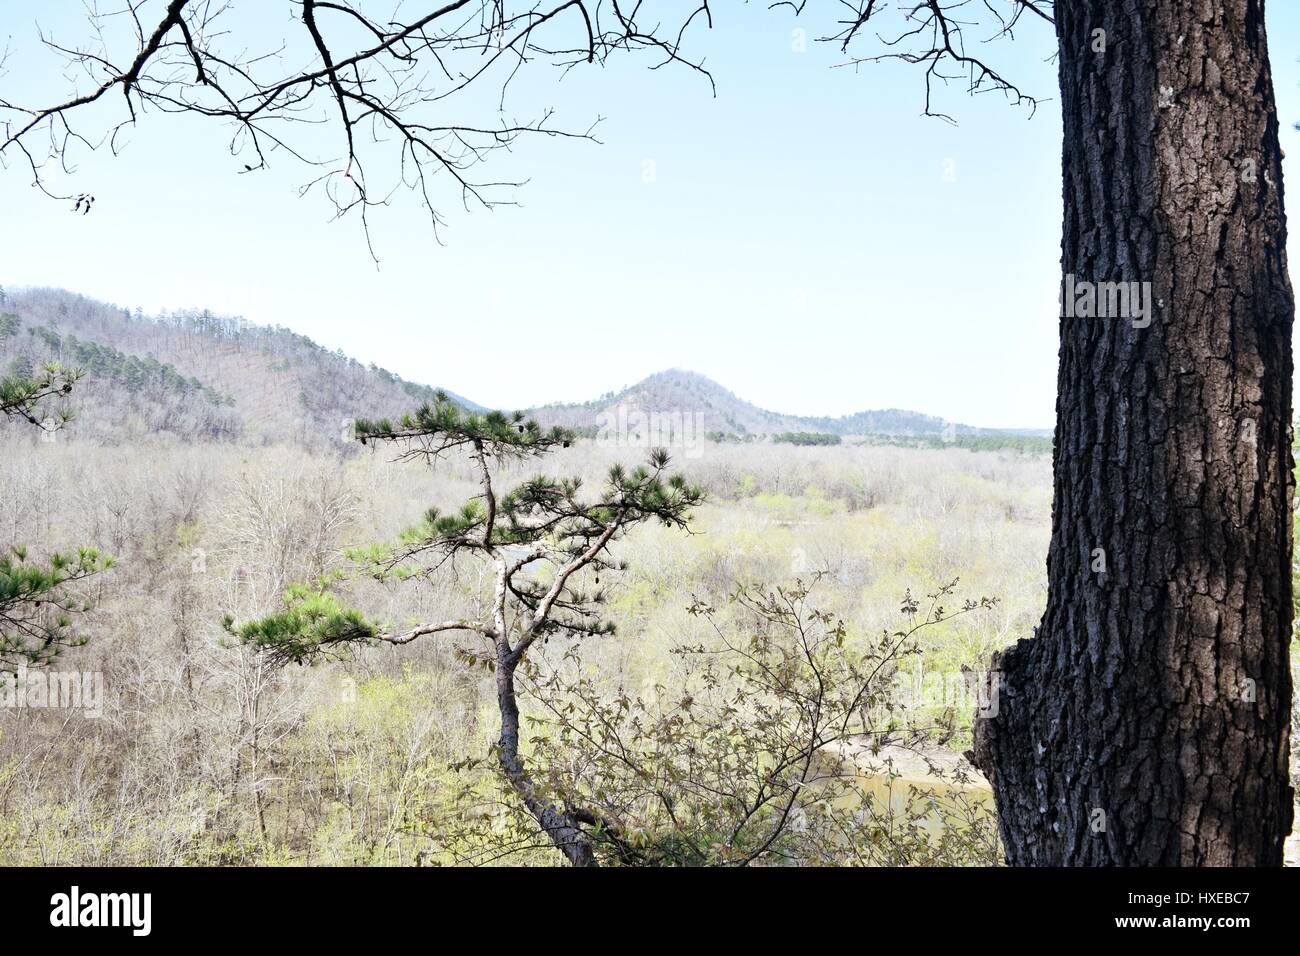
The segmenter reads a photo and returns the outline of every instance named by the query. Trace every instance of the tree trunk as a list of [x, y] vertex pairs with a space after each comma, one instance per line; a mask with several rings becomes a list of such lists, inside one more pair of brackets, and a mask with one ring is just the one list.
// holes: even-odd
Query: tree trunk
[[[1008, 862], [1014, 865], [1279, 865], [1293, 813], [1288, 761], [1291, 690], [1291, 420], [1293, 299], [1287, 272], [1278, 129], [1260, 0], [1058, 0], [1056, 10], [1064, 132], [1063, 288], [1048, 602], [1038, 633], [994, 659], [1002, 683], [995, 716], [976, 720], [973, 760], [991, 777]], [[1088, 284], [1118, 281], [1151, 283], [1151, 312], [1143, 317], [1139, 287], [1127, 305], [1112, 287], [1090, 305]]]
[[519, 753], [520, 719], [514, 683], [515, 663], [509, 659], [509, 647], [498, 637], [498, 660], [496, 676], [498, 703], [501, 720], [501, 733], [498, 744], [498, 755], [504, 773], [514, 789], [542, 830], [573, 866], [597, 866], [591, 839], [579, 826], [574, 816], [540, 796], [528, 775]]

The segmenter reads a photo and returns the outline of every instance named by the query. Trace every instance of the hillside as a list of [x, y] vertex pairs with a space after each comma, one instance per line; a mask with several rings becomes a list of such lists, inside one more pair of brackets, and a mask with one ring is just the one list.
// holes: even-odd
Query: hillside
[[[386, 370], [328, 350], [283, 326], [258, 326], [196, 309], [150, 317], [59, 290], [34, 289], [7, 293], [0, 312], [0, 374], [13, 374], [52, 359], [86, 372], [73, 395], [74, 420], [69, 433], [111, 443], [162, 433], [185, 439], [236, 440], [256, 444], [290, 441], [307, 444], [340, 443], [352, 418], [398, 414], [432, 397], [434, 388], [409, 382]], [[477, 408], [471, 401], [452, 395], [466, 407]]]

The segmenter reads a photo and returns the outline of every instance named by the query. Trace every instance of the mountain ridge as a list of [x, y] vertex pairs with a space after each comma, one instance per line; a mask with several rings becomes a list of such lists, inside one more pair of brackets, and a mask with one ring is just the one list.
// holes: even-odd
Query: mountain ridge
[[841, 436], [874, 435], [893, 437], [912, 437], [985, 434], [994, 435], [1050, 436], [1050, 429], [981, 428], [899, 408], [866, 410], [841, 416], [792, 415], [768, 410], [747, 401], [703, 374], [678, 367], [651, 374], [639, 382], [586, 402], [546, 404], [523, 409], [544, 425], [558, 425], [581, 429], [600, 428], [602, 415], [606, 421], [621, 408], [636, 409], [644, 414], [659, 413], [705, 414], [704, 432], [758, 436], [792, 432], [814, 432]]
[[[76, 389], [74, 434], [111, 442], [166, 432], [183, 439], [347, 444], [353, 418], [398, 416], [442, 391], [470, 412], [486, 408], [467, 397], [408, 380], [372, 363], [365, 365], [337, 350], [331, 351], [285, 326], [256, 325], [203, 310], [178, 310], [150, 316], [59, 289], [27, 288], [0, 295], [0, 375], [18, 374], [50, 359], [85, 368], [87, 376]], [[841, 436], [932, 437], [984, 434], [1040, 436], [1051, 432], [1043, 429], [982, 429], [903, 409], [868, 410], [838, 417], [789, 415], [761, 408], [698, 372], [674, 368], [652, 374], [632, 385], [585, 402], [551, 403], [521, 410], [547, 426], [561, 425], [591, 436], [631, 415], [669, 415], [695, 431], [720, 436], [756, 438], [791, 432], [813, 432]]]

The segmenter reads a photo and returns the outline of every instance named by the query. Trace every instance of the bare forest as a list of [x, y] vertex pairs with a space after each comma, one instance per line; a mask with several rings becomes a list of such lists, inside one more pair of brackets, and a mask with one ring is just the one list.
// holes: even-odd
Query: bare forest
[[[394, 625], [473, 614], [492, 584], [481, 568], [459, 559], [416, 582], [380, 581], [356, 574], [358, 547], [398, 539], [432, 507], [453, 513], [478, 492], [474, 463], [408, 461], [330, 430], [344, 422], [342, 401], [318, 410], [320, 423], [306, 441], [267, 441], [272, 424], [246, 396], [265, 365], [285, 361], [274, 333], [215, 350], [206, 345], [226, 333], [217, 319], [201, 334], [159, 323], [72, 321], [79, 300], [53, 292], [9, 296], [27, 328], [41, 325], [133, 356], [143, 350], [176, 362], [177, 388], [152, 379], [135, 390], [109, 380], [78, 385], [72, 419], [54, 438], [32, 429], [6, 428], [0, 480], [0, 526], [6, 546], [38, 541], [51, 551], [91, 542], [114, 557], [114, 566], [80, 585], [90, 606], [78, 628], [90, 641], [62, 652], [56, 670], [103, 674], [102, 701], [76, 709], [7, 708], [0, 743], [1, 858], [9, 864], [560, 863], [556, 849], [523, 820], [489, 758], [498, 732], [492, 675], [465, 634], [405, 647], [361, 646], [312, 666], [283, 666], [271, 651], [241, 642], [228, 625], [275, 614], [294, 585], [336, 577], [350, 600]], [[608, 764], [583, 734], [614, 701], [625, 734], [640, 720], [658, 727], [663, 762], [681, 759], [666, 728], [726, 712], [729, 690], [689, 651], [740, 645], [776, 625], [744, 595], [796, 595], [801, 627], [842, 627], [844, 647], [869, 659], [880, 637], [924, 624], [926, 595], [945, 593], [944, 605], [996, 597], [968, 613], [921, 627], [885, 665], [859, 731], [817, 753], [821, 793], [800, 794], [797, 818], [770, 852], [818, 862], [979, 863], [999, 858], [987, 784], [962, 761], [977, 700], [965, 674], [1031, 624], [1045, 585], [1040, 556], [1048, 533], [1048, 457], [1017, 449], [973, 450], [935, 442], [910, 447], [851, 439], [832, 448], [704, 439], [667, 450], [688, 481], [706, 493], [686, 529], [640, 526], [614, 546], [602, 601], [613, 633], [547, 641], [521, 700], [531, 749], [582, 780], [582, 759]], [[641, 440], [577, 437], [547, 460], [546, 469], [594, 484], [613, 466], [633, 467], [645, 454]], [[723, 858], [728, 797], [697, 795], [702, 858]], [[715, 739], [716, 782], [735, 799], [757, 785], [743, 759]], [[405, 408], [401, 385], [358, 369], [376, 404]], [[624, 807], [648, 844], [670, 839], [671, 821]], [[527, 460], [503, 466], [499, 483], [521, 482], [537, 470]], [[630, 780], [609, 781], [610, 800], [636, 802]], [[15, 336], [8, 343], [15, 353], [49, 346]], [[313, 373], [299, 354], [294, 384]], [[845, 826], [870, 833], [865, 840], [843, 838]], [[737, 715], [737, 732], [761, 719]]]

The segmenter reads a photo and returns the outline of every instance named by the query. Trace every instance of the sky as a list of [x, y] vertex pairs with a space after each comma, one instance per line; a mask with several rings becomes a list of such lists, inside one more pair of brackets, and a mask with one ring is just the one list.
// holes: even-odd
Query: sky
[[[433, 194], [448, 222], [437, 242], [415, 197], [402, 191], [370, 221], [377, 267], [356, 218], [331, 221], [332, 209], [320, 196], [297, 192], [311, 174], [285, 156], [253, 176], [228, 151], [229, 132], [207, 120], [151, 114], [130, 131], [120, 154], [79, 152], [75, 183], [97, 200], [84, 217], [32, 188], [30, 172], [14, 162], [0, 172], [0, 285], [56, 286], [145, 312], [195, 307], [292, 328], [328, 347], [488, 405], [509, 408], [591, 399], [673, 366], [700, 372], [761, 407], [789, 414], [840, 415], [873, 408], [905, 408], [984, 427], [1050, 427], [1054, 416], [1061, 208], [1060, 124], [1051, 28], [1033, 23], [982, 51], [1023, 89], [1044, 99], [1033, 113], [992, 93], [969, 97], [960, 81], [937, 91], [936, 106], [956, 118], [957, 126], [922, 116], [924, 89], [918, 69], [900, 63], [847, 67], [824, 36], [828, 3], [802, 17], [727, 0], [715, 6], [713, 30], [694, 32], [688, 48], [705, 57], [718, 89], [686, 69], [649, 70], [645, 59], [558, 74], [536, 73], [510, 93], [511, 116], [553, 107], [556, 125], [583, 130], [597, 117], [599, 142], [537, 138], [520, 142], [492, 173], [529, 180], [506, 195], [519, 205], [464, 211], [454, 190]], [[46, 102], [66, 95], [69, 80], [35, 40], [36, 27], [66, 43], [84, 39], [84, 6], [77, 0], [32, 4], [0, 0], [0, 37], [9, 49], [0, 98]], [[1300, 3], [1273, 1], [1267, 20], [1288, 180], [1293, 180], [1300, 149]], [[233, 25], [270, 41], [292, 30], [282, 0], [235, 0]]]

